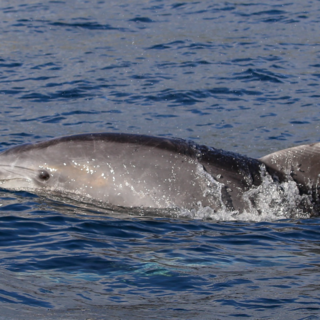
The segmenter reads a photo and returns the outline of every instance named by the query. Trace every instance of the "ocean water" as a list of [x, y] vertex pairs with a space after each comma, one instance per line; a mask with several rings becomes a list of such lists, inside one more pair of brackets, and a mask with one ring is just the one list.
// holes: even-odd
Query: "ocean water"
[[[189, 139], [199, 143], [255, 157], [259, 157], [284, 148], [319, 141], [319, 104], [320, 52], [319, 35], [320, 1], [215, 1], [134, 0], [82, 1], [2, 0], [0, 4], [0, 149], [63, 135], [93, 132], [123, 132]], [[263, 211], [234, 217], [227, 214], [213, 217], [203, 212], [182, 216], [140, 216], [105, 210], [27, 193], [1, 190], [0, 195], [0, 319], [223, 319], [242, 318], [265, 319], [317, 319], [319, 314], [320, 220], [292, 214], [290, 219], [279, 213], [286, 210], [285, 203], [270, 215], [267, 201]]]

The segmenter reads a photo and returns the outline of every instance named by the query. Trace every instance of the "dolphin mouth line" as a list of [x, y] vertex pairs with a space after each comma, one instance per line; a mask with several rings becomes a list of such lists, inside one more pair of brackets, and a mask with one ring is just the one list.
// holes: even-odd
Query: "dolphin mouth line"
[[22, 181], [27, 181], [25, 180], [30, 181], [31, 181], [31, 179], [25, 178], [14, 178], [10, 179], [0, 179], [0, 186], [6, 182], [15, 180], [17, 181], [21, 180]]

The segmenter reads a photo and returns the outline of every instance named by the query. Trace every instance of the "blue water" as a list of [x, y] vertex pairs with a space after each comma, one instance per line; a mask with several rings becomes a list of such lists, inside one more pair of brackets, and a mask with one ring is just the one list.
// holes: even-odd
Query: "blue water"
[[[319, 141], [319, 96], [320, 58], [319, 34], [320, 6], [319, 1], [230, 1], [226, 2], [157, 0], [143, 1], [41, 1], [3, 0], [0, 4], [0, 149], [63, 135], [91, 132], [126, 132], [191, 139], [199, 143], [255, 157], [296, 145]], [[319, 313], [320, 219], [264, 220], [253, 216], [245, 221], [232, 221], [167, 217], [145, 217], [105, 211], [21, 192], [10, 192], [2, 190], [0, 194], [0, 289], [1, 319], [222, 319], [226, 318], [281, 319], [317, 319]]]

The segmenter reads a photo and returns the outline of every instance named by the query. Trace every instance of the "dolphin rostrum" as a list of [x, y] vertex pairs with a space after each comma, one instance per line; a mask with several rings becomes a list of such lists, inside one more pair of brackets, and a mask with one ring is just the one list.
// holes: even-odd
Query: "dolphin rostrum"
[[280, 151], [266, 156], [260, 159], [255, 159], [182, 140], [120, 133], [96, 133], [63, 137], [37, 143], [17, 146], [0, 153], [0, 188], [12, 190], [24, 190], [41, 194], [54, 194], [107, 207], [118, 207], [164, 209], [179, 208], [194, 209], [200, 205], [210, 207], [215, 210], [224, 209], [242, 211], [251, 209], [247, 199], [242, 195], [246, 192], [262, 183], [263, 176], [262, 172], [267, 170], [275, 182], [293, 179], [297, 184], [301, 193], [310, 195], [316, 207], [318, 200], [318, 188], [320, 169], [320, 144], [307, 145]]

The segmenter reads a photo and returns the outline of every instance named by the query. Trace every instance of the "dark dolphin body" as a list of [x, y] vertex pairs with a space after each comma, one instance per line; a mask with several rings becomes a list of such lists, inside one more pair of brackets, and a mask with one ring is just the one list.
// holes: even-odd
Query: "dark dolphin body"
[[[320, 146], [315, 145], [298, 147], [293, 153], [294, 160], [290, 162], [286, 160], [292, 149], [285, 150], [259, 159], [253, 159], [237, 154], [200, 145], [179, 139], [170, 139], [140, 135], [109, 133], [95, 133], [63, 137], [37, 143], [18, 146], [0, 153], [0, 186], [5, 189], [22, 190], [38, 193], [57, 194], [79, 200], [97, 203], [105, 207], [153, 208], [158, 209], [184, 208], [189, 209], [208, 206], [216, 210], [222, 209], [243, 211], [250, 209], [250, 205], [243, 195], [247, 191], [261, 184], [263, 167], [266, 166], [274, 179], [282, 181], [293, 178], [297, 183], [302, 193], [308, 193], [318, 187], [319, 163], [318, 159]], [[318, 202], [317, 196], [312, 200]], [[310, 153], [307, 157], [306, 152]]]

